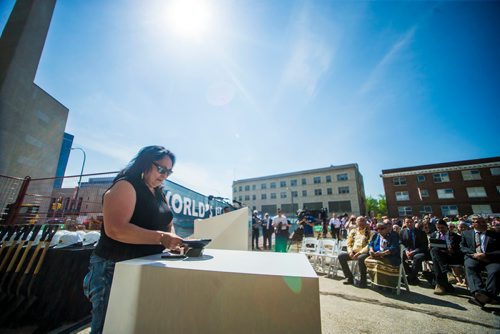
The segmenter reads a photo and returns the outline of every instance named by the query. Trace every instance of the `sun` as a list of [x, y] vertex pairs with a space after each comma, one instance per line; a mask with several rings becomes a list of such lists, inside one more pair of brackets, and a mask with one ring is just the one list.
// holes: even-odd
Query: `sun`
[[175, 33], [183, 37], [199, 39], [207, 33], [212, 23], [212, 8], [207, 0], [173, 0], [169, 7], [167, 9], [167, 16], [168, 24]]

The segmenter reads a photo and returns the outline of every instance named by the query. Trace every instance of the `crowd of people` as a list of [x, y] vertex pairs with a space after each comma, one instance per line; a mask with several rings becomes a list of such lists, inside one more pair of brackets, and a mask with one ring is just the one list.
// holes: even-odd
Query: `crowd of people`
[[[482, 307], [489, 303], [495, 304], [499, 303], [500, 259], [500, 218], [476, 215], [439, 218], [431, 215], [396, 218], [383, 217], [379, 219], [344, 214], [339, 216], [333, 212], [329, 220], [319, 216], [316, 217], [308, 212], [299, 212], [298, 226], [294, 233], [306, 237], [313, 236], [345, 240], [346, 249], [337, 256], [345, 278], [344, 284], [350, 284], [362, 288], [367, 287], [367, 278], [377, 285], [393, 287], [397, 285], [399, 278], [399, 266], [402, 260], [409, 285], [419, 285], [422, 280], [427, 281], [432, 287], [437, 295], [451, 294], [455, 292], [455, 286], [468, 288], [472, 296], [468, 302]], [[278, 216], [271, 218], [267, 212], [262, 220], [256, 210], [253, 214], [252, 248], [259, 251], [259, 229], [261, 229], [264, 241], [263, 249], [271, 249], [272, 234], [276, 232], [276, 251], [286, 251], [286, 241], [292, 239], [287, 232], [291, 222], [279, 211]], [[356, 261], [359, 269], [359, 280], [355, 281], [349, 265], [349, 261]], [[315, 234], [315, 226], [321, 226], [321, 232]], [[401, 244], [403, 249], [403, 257], [401, 257]]]
[[[458, 286], [467, 287], [472, 295], [470, 302], [481, 307], [488, 303], [497, 304], [499, 300], [500, 260], [500, 221], [498, 217], [485, 217], [474, 215], [470, 217], [441, 218], [427, 216], [421, 217], [408, 217], [401, 219], [391, 219], [383, 217], [381, 223], [376, 219], [367, 219], [361, 216], [344, 219], [340, 224], [347, 232], [347, 251], [340, 253], [338, 258], [345, 276], [345, 284], [354, 284], [353, 276], [347, 264], [348, 260], [357, 260], [361, 279], [356, 285], [360, 287], [366, 287], [367, 269], [371, 280], [382, 285], [394, 286], [399, 278], [395, 269], [401, 263], [400, 246], [403, 245], [403, 263], [409, 284], [418, 286], [421, 278], [429, 282], [437, 296], [456, 292], [452, 282]], [[330, 223], [333, 238], [337, 237], [336, 229], [337, 219], [333, 214]], [[349, 231], [352, 220], [356, 222], [355, 227]]]

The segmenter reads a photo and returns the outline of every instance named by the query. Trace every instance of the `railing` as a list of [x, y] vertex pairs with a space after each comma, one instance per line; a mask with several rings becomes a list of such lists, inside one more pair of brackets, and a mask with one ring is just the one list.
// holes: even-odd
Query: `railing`
[[[0, 224], [24, 224], [65, 223], [69, 222], [82, 223], [86, 220], [99, 220], [102, 215], [101, 197], [110, 185], [111, 181], [102, 183], [96, 182], [83, 182], [80, 187], [53, 188], [55, 177], [30, 179], [30, 177], [20, 178], [0, 175]], [[85, 177], [88, 181], [88, 177], [108, 175], [112, 178], [119, 172], [108, 172], [66, 176], [61, 178], [66, 180]]]

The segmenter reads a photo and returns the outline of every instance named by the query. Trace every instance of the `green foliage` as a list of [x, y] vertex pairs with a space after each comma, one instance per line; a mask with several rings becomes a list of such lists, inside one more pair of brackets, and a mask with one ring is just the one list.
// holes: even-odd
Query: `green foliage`
[[367, 197], [365, 201], [365, 206], [367, 211], [367, 215], [372, 215], [378, 218], [380, 218], [385, 215], [387, 215], [387, 205], [385, 196], [379, 194], [378, 199], [377, 199], [370, 196]]

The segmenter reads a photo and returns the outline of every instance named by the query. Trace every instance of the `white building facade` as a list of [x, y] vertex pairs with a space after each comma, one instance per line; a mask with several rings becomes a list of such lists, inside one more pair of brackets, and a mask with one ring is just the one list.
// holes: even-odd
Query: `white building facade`
[[308, 210], [316, 210], [327, 209], [329, 213], [365, 215], [365, 198], [363, 178], [357, 164], [348, 164], [335, 166], [267, 176], [233, 181], [233, 201], [239, 202], [243, 205], [263, 213], [267, 212], [274, 216], [279, 208], [288, 216], [294, 216], [299, 209]]

